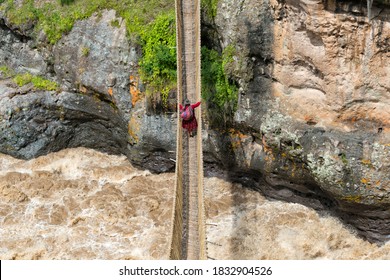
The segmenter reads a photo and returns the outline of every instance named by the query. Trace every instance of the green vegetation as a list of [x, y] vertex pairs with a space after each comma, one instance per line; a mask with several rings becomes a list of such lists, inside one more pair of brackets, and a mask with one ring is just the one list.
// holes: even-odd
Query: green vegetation
[[31, 83], [32, 77], [32, 75], [28, 73], [24, 74], [18, 74], [18, 75], [13, 78], [15, 79], [13, 79], [15, 83], [19, 86], [23, 86], [29, 83]]
[[90, 52], [90, 48], [85, 46], [84, 47], [83, 46], [81, 50], [82, 56], [87, 57], [88, 56]]
[[345, 153], [340, 153], [339, 156], [344, 165], [348, 165], [348, 160]]
[[232, 120], [235, 111], [237, 107], [238, 95], [238, 87], [229, 79], [224, 67], [231, 62], [234, 48], [228, 47], [221, 56], [216, 50], [211, 50], [205, 47], [202, 47], [202, 98], [206, 101], [210, 120], [213, 125], [226, 127]]
[[113, 20], [111, 21], [111, 25], [112, 27], [116, 27], [119, 28], [120, 26], [118, 19]]
[[145, 0], [141, 1], [133, 0], [123, 0], [119, 1], [115, 0], [68, 0], [52, 1], [48, 2], [44, 1], [24, 0], [21, 5], [16, 6], [13, 0], [0, 0], [2, 4], [1, 10], [4, 10], [9, 21], [13, 24], [21, 26], [28, 23], [34, 23], [36, 33], [42, 30], [44, 31], [50, 44], [55, 44], [63, 35], [71, 30], [75, 21], [87, 18], [96, 12], [98, 14], [105, 9], [113, 9], [117, 11], [118, 16], [121, 16], [125, 20], [129, 37], [133, 40], [138, 40], [140, 34], [146, 25], [153, 21], [159, 15], [174, 11], [174, 1], [170, 0]]
[[201, 8], [205, 13], [208, 17], [212, 18], [216, 18], [215, 17], [217, 13], [217, 10], [218, 0], [201, 0]]
[[176, 86], [176, 38], [175, 15], [172, 11], [172, 13], [161, 15], [156, 18], [155, 22], [147, 26], [141, 34], [141, 37], [143, 49], [143, 55], [140, 61], [140, 69], [141, 79], [148, 85], [147, 92], [159, 92], [164, 106], [167, 105], [168, 94], [170, 90]]
[[60, 0], [61, 5], [68, 5], [74, 2], [74, 0]]
[[[117, 11], [117, 15], [123, 18], [125, 22], [129, 39], [134, 43], [139, 43], [144, 51], [141, 66], [141, 75], [144, 82], [148, 84], [149, 91], [158, 91], [161, 95], [161, 99], [166, 103], [169, 91], [176, 86], [176, 54], [174, 1], [170, 0], [124, 0], [120, 1], [114, 0], [76, 0], [44, 1], [24, 0], [20, 5], [16, 6], [13, 0], [0, 0], [4, 2], [1, 8], [5, 13], [9, 21], [13, 24], [21, 26], [33, 23], [35, 27], [34, 31], [35, 35], [44, 30], [49, 44], [55, 44], [65, 34], [71, 30], [75, 22], [89, 17], [95, 13], [98, 17], [102, 17], [102, 9], [113, 9]], [[84, 57], [89, 55], [89, 48], [85, 47], [81, 50]], [[120, 27], [119, 20], [112, 20], [111, 26]]]
[[4, 78], [8, 78], [12, 76], [13, 74], [12, 70], [10, 70], [7, 66], [3, 65], [0, 65], [0, 76], [2, 76]]
[[6, 0], [4, 4], [2, 4], [6, 6], [3, 8], [10, 22], [16, 25], [21, 25], [29, 23], [35, 23], [37, 20], [38, 16], [37, 11], [34, 6], [34, 1], [32, 0], [24, 0], [23, 4], [20, 6], [16, 7], [13, 0]]
[[54, 91], [58, 89], [58, 84], [52, 81], [43, 78], [39, 76], [35, 76], [30, 74], [31, 73], [23, 73], [25, 74], [20, 74], [16, 75], [13, 79], [15, 83], [19, 86], [23, 86], [27, 84], [32, 83], [34, 87], [34, 88], [43, 90]]

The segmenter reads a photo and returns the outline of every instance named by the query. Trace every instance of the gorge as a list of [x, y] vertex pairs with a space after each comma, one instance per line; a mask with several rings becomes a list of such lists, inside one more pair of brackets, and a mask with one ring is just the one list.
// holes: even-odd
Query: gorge
[[[390, 176], [390, 48], [390, 1], [374, 0], [369, 13], [366, 1], [251, 0], [204, 1], [202, 8], [202, 43], [205, 49], [212, 50], [221, 55], [223, 79], [229, 85], [224, 96], [216, 86], [205, 87], [202, 106], [205, 110], [203, 149], [206, 173], [218, 172], [226, 174], [225, 179], [261, 193], [269, 199], [298, 203], [322, 213], [333, 215], [355, 230], [361, 238], [380, 245], [389, 240], [390, 232], [389, 188]], [[142, 80], [142, 58], [145, 53], [140, 42], [129, 37], [128, 20], [108, 6], [74, 22], [73, 26], [55, 41], [37, 16], [24, 21], [15, 18], [14, 11], [23, 11], [32, 3], [36, 14], [54, 1], [0, 1], [0, 152], [19, 159], [29, 160], [68, 148], [84, 147], [115, 155], [125, 155], [134, 166], [165, 176], [174, 170], [176, 132], [175, 87], [150, 94], [151, 84]], [[164, 11], [173, 8], [173, 3], [161, 1]], [[48, 88], [48, 81], [55, 82], [54, 88]], [[17, 78], [28, 79], [21, 84]], [[278, 257], [271, 254], [263, 258]]]

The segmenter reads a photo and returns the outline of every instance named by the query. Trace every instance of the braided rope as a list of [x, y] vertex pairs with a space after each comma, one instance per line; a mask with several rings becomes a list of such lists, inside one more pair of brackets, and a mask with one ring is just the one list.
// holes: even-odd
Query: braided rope
[[[207, 259], [204, 201], [203, 182], [202, 128], [201, 107], [197, 107], [196, 114], [199, 123], [197, 133], [197, 139], [189, 138], [187, 134], [183, 132], [180, 119], [178, 116], [177, 129], [176, 170], [174, 205], [172, 219], [172, 231], [169, 252], [169, 259]], [[176, 5], [177, 79], [178, 83], [177, 96], [177, 101], [180, 105], [185, 97], [193, 100], [201, 100], [200, 35], [200, 0], [194, 0], [193, 2], [182, 0], [176, 0]]]

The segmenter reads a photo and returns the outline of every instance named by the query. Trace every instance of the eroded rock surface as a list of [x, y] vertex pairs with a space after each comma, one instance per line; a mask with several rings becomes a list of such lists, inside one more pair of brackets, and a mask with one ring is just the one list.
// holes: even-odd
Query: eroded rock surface
[[[0, 116], [0, 126], [1, 136], [0, 151], [21, 158], [31, 158], [69, 147], [84, 146], [115, 154], [127, 154], [128, 127], [129, 115], [132, 106], [130, 88], [132, 70], [138, 57], [135, 47], [131, 46], [126, 36], [126, 29], [123, 20], [116, 17], [114, 10], [101, 12], [100, 17], [96, 16], [77, 22], [72, 31], [53, 46], [48, 45], [43, 36], [33, 37], [30, 28], [10, 25], [3, 13], [0, 13], [0, 66], [8, 69], [9, 73], [0, 72]], [[15, 75], [24, 73], [47, 78], [58, 83], [59, 87], [56, 91], [37, 90], [31, 83], [19, 88], [12, 79]], [[112, 21], [118, 22], [118, 26], [113, 26]]]
[[[271, 196], [288, 200], [299, 200], [319, 209], [324, 205], [337, 211], [371, 240], [387, 240], [390, 233], [389, 191], [390, 183], [389, 171], [390, 141], [389, 111], [390, 93], [390, 51], [388, 41], [390, 37], [389, 6], [374, 2], [371, 13], [372, 17], [368, 21], [366, 5], [353, 1], [238, 1], [219, 1], [217, 17], [206, 26], [214, 39], [214, 44], [223, 49], [232, 45], [236, 52], [227, 70], [240, 86], [239, 106], [235, 116], [236, 129], [226, 133], [224, 143], [230, 143], [230, 149], [223, 149], [210, 133], [207, 144], [215, 149], [210, 150], [220, 162], [227, 162], [224, 158], [228, 157], [235, 163], [229, 167], [265, 180], [272, 188], [261, 188]], [[218, 154], [218, 150], [225, 150], [224, 155]]]
[[28, 43], [31, 42], [31, 38], [25, 35], [18, 33], [11, 29], [4, 23], [4, 19], [0, 16], [0, 62], [1, 66], [8, 65], [8, 67], [14, 71], [19, 72], [29, 72], [36, 75], [43, 75], [47, 74], [49, 66], [45, 59], [45, 52], [41, 52], [36, 49], [32, 48], [32, 45]]
[[84, 95], [78, 93], [46, 91], [30, 91], [24, 94], [20, 94], [20, 89], [16, 87], [13, 82], [8, 80], [0, 83], [0, 151], [18, 158], [30, 159], [42, 155], [69, 147], [76, 147], [83, 146], [114, 154], [126, 154], [127, 148], [127, 124], [112, 104], [100, 100], [92, 96]]
[[[76, 22], [71, 32], [63, 37], [55, 46], [53, 51], [54, 59], [54, 70], [62, 85], [69, 89], [74, 89], [74, 91], [97, 92], [106, 98], [113, 99], [123, 115], [128, 119], [129, 113], [132, 107], [132, 102], [130, 92], [130, 75], [135, 71], [139, 54], [138, 54], [135, 46], [131, 46], [126, 35], [126, 29], [124, 21], [120, 18], [116, 18], [115, 11], [112, 10], [103, 12], [101, 16], [93, 16], [88, 19]], [[112, 22], [117, 20], [119, 27], [114, 27]]]

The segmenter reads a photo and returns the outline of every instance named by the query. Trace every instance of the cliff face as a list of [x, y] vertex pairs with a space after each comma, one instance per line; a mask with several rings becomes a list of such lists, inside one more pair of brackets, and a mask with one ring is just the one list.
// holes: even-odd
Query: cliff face
[[[339, 4], [330, 11], [330, 2], [326, 5], [318, 1], [288, 1], [284, 3], [272, 0], [269, 5], [265, 4], [261, 7], [246, 5], [237, 17], [237, 22], [231, 21], [225, 23], [224, 11], [216, 21], [216, 25], [223, 30], [236, 30], [241, 32], [220, 32], [222, 45], [233, 44], [237, 46], [237, 60], [231, 71], [240, 81], [242, 87], [245, 92], [253, 92], [250, 87], [255, 84], [254, 79], [265, 79], [256, 83], [265, 86], [272, 100], [277, 99], [279, 103], [275, 108], [285, 115], [290, 116], [296, 120], [323, 127], [331, 127], [342, 132], [351, 132], [362, 129], [373, 133], [388, 131], [389, 121], [389, 111], [386, 106], [389, 101], [390, 80], [388, 79], [390, 70], [388, 63], [389, 55], [389, 10], [373, 8], [374, 19], [368, 22], [364, 9], [356, 5]], [[252, 100], [241, 97], [240, 106], [236, 116], [236, 121], [250, 123], [254, 114], [250, 114]], [[353, 15], [360, 12], [361, 16]]]
[[[7, 69], [1, 72], [0, 81], [0, 127], [1, 135], [0, 152], [20, 158], [28, 159], [66, 148], [84, 146], [111, 153], [127, 153], [127, 122], [131, 105], [131, 98], [129, 91], [131, 68], [136, 60], [135, 49], [131, 47], [126, 37], [126, 31], [123, 22], [116, 28], [109, 23], [116, 19], [115, 11], [106, 11], [99, 19], [95, 17], [77, 22], [71, 32], [65, 36], [54, 46], [44, 44], [42, 37], [34, 38], [29, 31], [23, 31], [8, 27], [5, 19], [0, 19], [0, 66]], [[33, 86], [30, 82], [20, 88], [11, 77], [26, 72], [48, 78], [57, 82], [58, 87], [55, 91]]]
[[[239, 86], [238, 106], [232, 128], [225, 131], [209, 129], [205, 122], [204, 149], [206, 164], [218, 163], [230, 170], [231, 179], [260, 190], [270, 197], [306, 204], [318, 210], [331, 209], [373, 241], [387, 240], [390, 233], [389, 189], [390, 177], [390, 109], [390, 12], [387, 0], [375, 1], [371, 9], [371, 20], [367, 19], [367, 6], [354, 1], [288, 1], [220, 0], [215, 18], [203, 17], [203, 41], [217, 50], [234, 49], [233, 59], [225, 65], [225, 70]], [[5, 65], [17, 72], [25, 71], [55, 80], [59, 85], [57, 92], [18, 86], [1, 71], [0, 92], [0, 126], [1, 136], [0, 151], [21, 158], [30, 158], [68, 147], [86, 146], [107, 152], [125, 154], [135, 163], [153, 171], [164, 172], [174, 168], [176, 114], [154, 114], [142, 94], [143, 89], [137, 70], [140, 48], [128, 42], [123, 21], [112, 11], [77, 22], [72, 31], [53, 46], [44, 46], [42, 36], [33, 37], [28, 30], [9, 25], [0, 10], [0, 66]]]
[[233, 62], [228, 67], [229, 74], [240, 84], [239, 106], [234, 118], [236, 126], [241, 132], [231, 134], [232, 155], [239, 170], [259, 172], [271, 187], [262, 189], [270, 195], [290, 200], [303, 200], [315, 207], [318, 202], [312, 200], [313, 196], [330, 198], [330, 200], [318, 200], [334, 208], [371, 239], [382, 240], [388, 235], [389, 211], [390, 132], [389, 127], [390, 79], [390, 11], [388, 7], [374, 4], [371, 11], [371, 20], [367, 20], [367, 9], [358, 2], [286, 1], [223, 1], [219, 3], [217, 16], [208, 26], [215, 45], [219, 45], [222, 49], [232, 45], [236, 51]]

